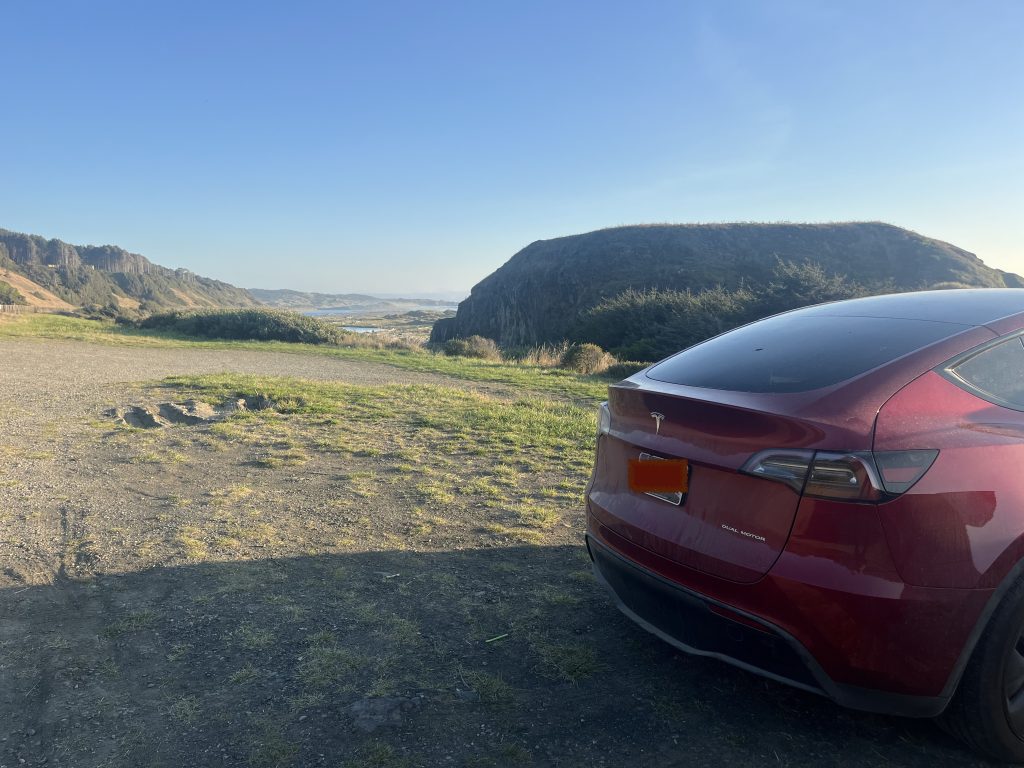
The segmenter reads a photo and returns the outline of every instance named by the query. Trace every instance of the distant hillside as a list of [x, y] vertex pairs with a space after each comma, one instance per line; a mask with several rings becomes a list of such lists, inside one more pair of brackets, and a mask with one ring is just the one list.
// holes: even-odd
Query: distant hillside
[[443, 307], [452, 306], [453, 302], [419, 298], [384, 298], [360, 294], [329, 294], [281, 289], [276, 290], [264, 289], [249, 289], [249, 293], [258, 301], [271, 307], [301, 311], [328, 309], [355, 311], [399, 311], [417, 307]]
[[503, 346], [525, 346], [577, 337], [590, 309], [628, 291], [698, 291], [718, 287], [728, 290], [769, 285], [774, 280], [780, 260], [798, 265], [818, 265], [823, 272], [875, 291], [914, 290], [940, 286], [1024, 287], [1024, 278], [988, 267], [975, 255], [949, 244], [883, 223], [841, 223], [837, 224], [739, 224], [627, 226], [532, 243], [472, 289], [471, 295], [460, 304], [456, 317], [436, 322], [431, 341], [478, 335], [494, 339]]
[[[31, 280], [7, 267], [0, 266], [0, 294], [4, 294], [3, 285], [8, 286], [7, 296], [0, 295], [0, 304], [22, 304], [35, 309], [45, 311], [70, 311], [75, 307]], [[10, 297], [10, 291], [14, 291], [17, 296]]]
[[223, 282], [199, 276], [185, 269], [170, 269], [154, 264], [144, 257], [115, 246], [74, 246], [59, 240], [18, 233], [0, 229], [0, 271], [20, 276], [6, 282], [19, 288], [30, 304], [52, 308], [65, 308], [69, 305], [103, 307], [125, 313], [146, 312], [162, 309], [196, 307], [249, 306], [257, 303], [245, 290]]

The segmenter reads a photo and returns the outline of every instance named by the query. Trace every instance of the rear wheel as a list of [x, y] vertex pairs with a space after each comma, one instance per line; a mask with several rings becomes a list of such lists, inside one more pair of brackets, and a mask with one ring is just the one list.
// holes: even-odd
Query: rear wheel
[[1014, 584], [994, 613], [966, 668], [955, 696], [941, 720], [946, 729], [973, 749], [1001, 761], [1024, 762], [1024, 577]]

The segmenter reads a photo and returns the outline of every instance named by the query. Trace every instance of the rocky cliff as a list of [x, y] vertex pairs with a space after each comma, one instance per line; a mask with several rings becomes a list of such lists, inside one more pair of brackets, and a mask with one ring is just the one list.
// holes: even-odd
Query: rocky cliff
[[627, 226], [532, 243], [474, 287], [454, 318], [437, 321], [431, 336], [432, 342], [478, 334], [495, 340], [503, 346], [524, 346], [563, 340], [585, 311], [628, 289], [666, 289], [698, 291], [715, 286], [730, 288], [769, 281], [778, 260], [819, 263], [825, 271], [882, 290], [915, 290], [938, 286], [1024, 287], [1024, 278], [988, 267], [973, 254], [949, 244], [883, 223], [841, 223], [837, 224], [739, 224]]
[[127, 311], [190, 307], [247, 306], [258, 303], [245, 290], [223, 282], [199, 276], [185, 269], [169, 269], [153, 263], [143, 256], [112, 245], [96, 246], [76, 246], [57, 240], [0, 229], [0, 266], [20, 274], [72, 305], [99, 305]]

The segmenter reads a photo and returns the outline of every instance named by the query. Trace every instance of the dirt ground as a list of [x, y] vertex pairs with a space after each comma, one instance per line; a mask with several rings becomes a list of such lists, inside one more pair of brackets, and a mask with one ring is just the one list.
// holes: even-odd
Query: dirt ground
[[[461, 434], [413, 419], [373, 422], [279, 415], [269, 420], [146, 431], [117, 428], [105, 409], [179, 395], [151, 384], [169, 375], [227, 372], [346, 382], [366, 387], [400, 384], [467, 388], [465, 383], [371, 364], [308, 356], [233, 350], [125, 349], [76, 343], [0, 340], [0, 766], [648, 766], [984, 766], [930, 723], [857, 713], [714, 661], [684, 656], [625, 620], [591, 576], [582, 540], [581, 466], [545, 461], [526, 464], [480, 452], [454, 463]], [[522, 521], [537, 521], [536, 536]]]

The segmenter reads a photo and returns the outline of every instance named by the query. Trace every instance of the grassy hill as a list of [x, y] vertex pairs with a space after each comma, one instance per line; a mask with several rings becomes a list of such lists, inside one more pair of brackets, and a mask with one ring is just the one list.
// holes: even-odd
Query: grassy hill
[[251, 306], [257, 303], [245, 290], [223, 282], [200, 276], [183, 269], [169, 269], [153, 263], [144, 257], [115, 246], [76, 246], [57, 240], [0, 229], [0, 273], [7, 273], [13, 279], [3, 278], [29, 302], [47, 308], [60, 308], [88, 306], [102, 309], [111, 314], [144, 313], [163, 309], [238, 306]]
[[[806, 303], [868, 293], [946, 287], [1024, 287], [1024, 277], [990, 268], [971, 253], [950, 244], [884, 223], [736, 224], [627, 226], [532, 243], [472, 289], [471, 296], [461, 303], [456, 317], [436, 323], [431, 337], [433, 342], [479, 334], [507, 347], [553, 343], [568, 338], [597, 342], [613, 348], [617, 345], [593, 334], [594, 316], [603, 306], [628, 316], [630, 304], [615, 303], [619, 297], [632, 296], [649, 310], [661, 300], [680, 307], [689, 300], [680, 296], [718, 289], [726, 306], [743, 305], [726, 316], [725, 327], [745, 319], [754, 309], [779, 311]], [[825, 298], [797, 287], [802, 280], [821, 283]], [[717, 305], [704, 299], [704, 310], [686, 309], [684, 313], [714, 312]], [[681, 348], [670, 336], [662, 347]], [[639, 350], [620, 349], [622, 353], [633, 357]], [[647, 349], [648, 358], [662, 350]], [[725, 329], [708, 327], [707, 333]]]

